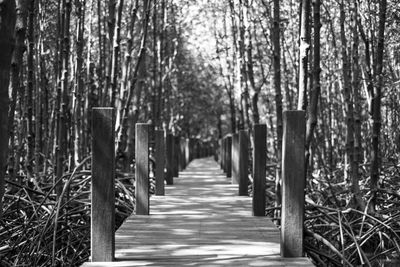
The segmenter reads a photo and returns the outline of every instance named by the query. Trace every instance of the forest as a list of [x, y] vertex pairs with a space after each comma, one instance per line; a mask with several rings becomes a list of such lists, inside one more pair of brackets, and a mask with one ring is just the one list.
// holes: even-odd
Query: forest
[[267, 214], [279, 228], [281, 200], [282, 112], [286, 110], [306, 110], [306, 169], [305, 254], [318, 266], [380, 266], [386, 263], [400, 264], [400, 130], [400, 3], [396, 0], [300, 0], [231, 0], [223, 1], [201, 0], [55, 0], [1, 0], [0, 5], [0, 202], [0, 266], [78, 266], [89, 259], [90, 245], [91, 107], [115, 107], [116, 161], [116, 226], [120, 225], [134, 210], [134, 127], [136, 122], [145, 122], [174, 135], [197, 138], [212, 143], [218, 153], [218, 140], [227, 134], [246, 129], [251, 135], [255, 124], [267, 124]]

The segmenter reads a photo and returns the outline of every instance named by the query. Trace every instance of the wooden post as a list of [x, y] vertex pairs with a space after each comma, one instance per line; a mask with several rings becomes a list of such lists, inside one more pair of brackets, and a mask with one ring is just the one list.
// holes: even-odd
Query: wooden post
[[135, 190], [136, 206], [135, 210], [137, 215], [149, 215], [149, 124], [143, 123], [137, 123], [135, 130], [135, 158], [136, 162], [135, 167]]
[[232, 175], [232, 152], [232, 135], [228, 135], [226, 138], [226, 161], [226, 175], [229, 179]]
[[183, 138], [180, 138], [179, 141], [180, 155], [179, 160], [180, 158], [180, 171], [184, 170], [186, 168], [186, 164], [185, 161], [186, 163], [185, 152], [185, 140], [187, 139]]
[[173, 173], [174, 177], [179, 177], [179, 164], [180, 152], [179, 143], [180, 137], [178, 136], [174, 136], [174, 140], [173, 147], [174, 145], [173, 152], [174, 150], [173, 168]]
[[222, 163], [222, 169], [225, 174], [226, 172], [226, 139], [225, 136], [222, 140], [222, 159], [221, 157]]
[[156, 164], [155, 177], [156, 178], [155, 193], [157, 195], [164, 195], [165, 193], [164, 182], [164, 178], [165, 156], [165, 148], [164, 131], [162, 130], [156, 130], [155, 133], [155, 160]]
[[92, 108], [92, 160], [91, 211], [91, 262], [108, 262], [113, 261], [115, 246], [114, 240], [115, 222], [115, 196], [114, 192], [115, 178], [115, 138], [114, 134], [115, 114], [113, 108]]
[[239, 184], [239, 135], [238, 133], [234, 133], [232, 137], [231, 154], [231, 172], [232, 180], [231, 178], [232, 184]]
[[305, 177], [305, 111], [287, 111], [283, 113], [283, 134], [282, 157], [282, 210], [281, 233], [281, 257], [303, 257], [303, 236], [304, 214], [304, 199]]
[[222, 168], [222, 139], [219, 139], [218, 142], [218, 161], [220, 165], [221, 170]]
[[240, 130], [239, 133], [239, 195], [242, 196], [247, 196], [248, 194], [248, 135], [246, 130]]
[[174, 139], [172, 134], [170, 133], [169, 132], [166, 136], [166, 181], [167, 185], [172, 185], [173, 183], [173, 147]]
[[254, 127], [254, 137], [253, 160], [253, 202], [252, 200], [253, 214], [255, 216], [265, 216], [265, 193], [266, 167], [266, 131], [267, 129], [265, 124], [255, 124]]
[[185, 162], [186, 168], [187, 166], [190, 162], [190, 140], [191, 139], [187, 138], [185, 140]]

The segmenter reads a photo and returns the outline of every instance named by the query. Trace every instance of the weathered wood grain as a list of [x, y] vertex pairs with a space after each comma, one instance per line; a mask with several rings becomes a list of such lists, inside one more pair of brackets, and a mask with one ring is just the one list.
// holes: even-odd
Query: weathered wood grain
[[232, 137], [231, 135], [227, 135], [226, 138], [226, 161], [226, 175], [229, 179], [232, 175], [232, 141]]
[[239, 190], [238, 194], [241, 196], [247, 196], [248, 194], [248, 170], [249, 154], [248, 147], [249, 145], [248, 134], [246, 130], [240, 130], [239, 133], [239, 170], [238, 174], [239, 176]]
[[255, 216], [265, 216], [265, 200], [266, 166], [266, 155], [267, 151], [266, 142], [267, 138], [266, 137], [267, 129], [265, 124], [255, 124], [254, 127], [254, 136], [253, 159], [253, 202], [252, 200], [253, 214]]
[[180, 149], [179, 145], [180, 139], [180, 137], [178, 136], [174, 136], [173, 149], [173, 176], [175, 177], [179, 177], [179, 167]]
[[172, 134], [171, 133], [167, 133], [166, 138], [166, 181], [167, 185], [172, 185], [174, 181], [173, 178], [173, 147], [174, 139]]
[[283, 113], [283, 136], [282, 159], [282, 204], [281, 237], [281, 255], [284, 257], [301, 257], [303, 254], [303, 236], [304, 214], [304, 199], [305, 177], [305, 111], [287, 111]]
[[135, 211], [137, 215], [148, 215], [150, 207], [149, 204], [149, 124], [143, 123], [137, 123], [135, 130], [135, 160], [136, 164], [135, 169], [135, 194], [136, 204]]
[[181, 172], [174, 185], [166, 187], [166, 196], [155, 196], [151, 198], [151, 216], [140, 216], [134, 215], [127, 219], [116, 235], [116, 257], [117, 263], [100, 265], [84, 264], [88, 267], [119, 266], [284, 266], [313, 266], [309, 260], [305, 258], [286, 259], [279, 256], [279, 231], [268, 217], [253, 217], [251, 209], [251, 198], [244, 196], [237, 196], [237, 185], [232, 185], [222, 172], [217, 163], [210, 158], [192, 160], [185, 171]]
[[185, 140], [185, 167], [185, 169], [190, 162], [190, 140], [191, 139], [187, 138]]
[[155, 190], [155, 194], [158, 195], [164, 195], [165, 193], [164, 179], [165, 173], [164, 175], [165, 161], [165, 144], [164, 131], [162, 130], [156, 130], [155, 133], [155, 160], [156, 164], [155, 177], [156, 181]]
[[231, 178], [232, 184], [239, 184], [239, 135], [238, 133], [234, 133], [232, 136], [231, 155], [231, 172], [232, 180]]
[[91, 197], [91, 259], [93, 262], [102, 261], [112, 261], [114, 257], [114, 241], [115, 219], [115, 196], [114, 192], [115, 176], [115, 141], [114, 130], [115, 116], [113, 108], [92, 108], [92, 174]]

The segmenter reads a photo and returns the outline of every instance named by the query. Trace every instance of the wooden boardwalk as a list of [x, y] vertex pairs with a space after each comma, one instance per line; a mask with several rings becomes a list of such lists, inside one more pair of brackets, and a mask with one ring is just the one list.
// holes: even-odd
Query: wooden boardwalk
[[279, 231], [267, 217], [254, 217], [251, 213], [251, 197], [237, 196], [239, 186], [230, 184], [230, 179], [226, 178], [215, 161], [210, 158], [193, 160], [186, 170], [180, 173], [178, 178], [174, 178], [174, 185], [166, 186], [165, 196], [152, 196], [150, 202], [150, 216], [136, 215], [129, 217], [116, 233], [115, 242], [115, 262], [109, 263], [87, 263], [83, 266], [214, 266], [315, 266], [306, 258], [280, 258]]

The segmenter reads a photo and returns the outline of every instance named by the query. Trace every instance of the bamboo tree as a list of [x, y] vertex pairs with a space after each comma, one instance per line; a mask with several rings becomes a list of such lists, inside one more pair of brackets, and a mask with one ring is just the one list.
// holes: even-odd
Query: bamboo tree
[[10, 78], [10, 71], [12, 56], [12, 52], [14, 45], [14, 40], [13, 38], [16, 18], [15, 1], [9, 0], [0, 2], [0, 8], [2, 12], [0, 12], [0, 44], [2, 48], [0, 51], [0, 124], [0, 218], [2, 218], [3, 210], [4, 183], [7, 160], [9, 134], [8, 131], [8, 112], [9, 104], [8, 89]]
[[298, 97], [298, 101], [297, 110], [306, 110], [307, 104], [307, 83], [308, 77], [307, 79], [308, 69], [308, 56], [310, 48], [310, 38], [309, 21], [311, 6], [311, 0], [302, 0], [301, 3], [300, 26], [300, 36], [299, 59], [299, 82]]
[[[64, 17], [63, 29], [63, 50], [61, 55], [62, 61], [61, 80], [60, 78], [61, 88], [61, 104], [59, 120], [58, 136], [57, 140], [58, 152], [56, 156], [57, 159], [56, 164], [56, 181], [61, 181], [64, 169], [64, 162], [67, 156], [67, 132], [69, 128], [67, 119], [69, 94], [68, 86], [69, 84], [68, 77], [69, 79], [69, 61], [70, 39], [70, 26], [71, 4], [71, 0], [63, 0], [63, 5], [62, 5]], [[60, 182], [56, 186], [57, 196], [61, 195], [62, 188], [63, 184]]]
[[129, 125], [128, 126], [129, 113], [131, 106], [134, 93], [135, 85], [138, 80], [139, 76], [139, 70], [143, 61], [145, 57], [146, 44], [147, 40], [149, 16], [150, 10], [150, 6], [151, 0], [146, 0], [143, 7], [144, 13], [142, 22], [143, 28], [141, 42], [138, 56], [137, 57], [137, 61], [132, 74], [133, 78], [130, 84], [130, 88], [129, 89], [126, 97], [126, 101], [121, 113], [121, 125], [120, 125], [117, 137], [117, 149], [116, 147], [117, 154], [124, 155], [126, 146], [126, 138]]
[[119, 70], [119, 63], [120, 43], [121, 39], [120, 36], [120, 32], [122, 17], [122, 13], [124, 2], [123, 0], [118, 0], [116, 3], [115, 12], [116, 14], [114, 15], [116, 22], [112, 23], [114, 24], [113, 32], [114, 30], [113, 36], [113, 40], [111, 64], [111, 82], [110, 86], [111, 96], [111, 106], [115, 106], [116, 102], [117, 92], [117, 86], [119, 73], [118, 68]]
[[79, 163], [82, 158], [82, 139], [85, 139], [85, 133], [86, 132], [82, 131], [83, 127], [82, 114], [83, 106], [84, 80], [83, 73], [84, 75], [83, 64], [84, 34], [85, 12], [86, 0], [75, 0], [76, 13], [77, 19], [76, 25], [77, 29], [76, 45], [75, 74], [75, 81], [72, 94], [73, 94], [72, 101], [72, 115], [73, 119], [72, 126], [72, 133], [73, 151], [72, 155], [73, 159], [72, 161], [75, 166], [79, 165]]
[[[276, 202], [275, 204], [278, 208], [281, 204], [281, 169], [282, 147], [283, 124], [282, 117], [282, 104], [281, 81], [281, 70], [280, 61], [281, 57], [280, 42], [280, 0], [274, 0], [273, 15], [273, 32], [272, 36], [273, 52], [273, 59], [274, 81], [275, 96], [276, 118], [277, 149], [277, 163], [275, 179], [275, 184]], [[275, 215], [279, 218], [279, 213]]]
[[373, 124], [372, 131], [372, 140], [371, 159], [370, 176], [371, 174], [370, 188], [372, 191], [376, 190], [379, 178], [380, 164], [380, 158], [379, 154], [380, 150], [379, 139], [380, 136], [382, 119], [381, 114], [381, 109], [382, 89], [384, 81], [383, 72], [384, 42], [385, 38], [385, 28], [386, 18], [387, 0], [381, 0], [379, 3], [379, 23], [378, 27], [376, 55], [376, 70], [375, 74], [377, 82], [374, 86], [373, 90], [372, 101], [372, 120]]
[[28, 75], [27, 79], [26, 102], [26, 114], [27, 134], [28, 132], [27, 141], [27, 150], [26, 167], [30, 177], [33, 173], [33, 169], [32, 165], [34, 156], [34, 145], [35, 147], [34, 138], [33, 110], [33, 94], [35, 89], [34, 84], [34, 52], [35, 41], [34, 37], [35, 17], [35, 0], [30, 0], [28, 4], [28, 34], [27, 39], [28, 39], [27, 62], [27, 69]]
[[352, 2], [352, 19], [351, 23], [353, 39], [352, 37], [352, 62], [351, 66], [352, 70], [352, 82], [351, 80], [354, 103], [354, 150], [353, 154], [352, 185], [352, 190], [356, 204], [359, 207], [363, 210], [365, 206], [360, 195], [359, 180], [360, 179], [359, 166], [362, 157], [361, 150], [361, 105], [360, 88], [359, 53], [358, 49], [359, 45], [358, 17], [358, 8], [357, 1]]
[[342, 45], [342, 60], [343, 82], [343, 94], [345, 102], [345, 107], [344, 111], [346, 118], [346, 144], [345, 167], [344, 174], [346, 182], [352, 182], [352, 171], [354, 167], [353, 155], [354, 139], [354, 112], [352, 95], [351, 86], [351, 69], [350, 62], [348, 57], [347, 48], [347, 42], [345, 28], [345, 9], [343, 0], [342, 0], [340, 6], [340, 33]]
[[16, 0], [16, 15], [15, 38], [15, 47], [13, 53], [11, 64], [11, 70], [10, 77], [12, 94], [11, 99], [10, 107], [8, 115], [9, 138], [10, 138], [9, 144], [10, 150], [10, 160], [8, 166], [9, 174], [12, 180], [16, 179], [15, 178], [16, 172], [15, 165], [16, 161], [18, 161], [16, 153], [15, 136], [15, 127], [14, 123], [17, 101], [18, 93], [21, 94], [21, 72], [23, 60], [23, 56], [25, 51], [25, 46], [24, 42], [26, 37], [27, 19], [27, 6], [28, 2], [25, 0]]

